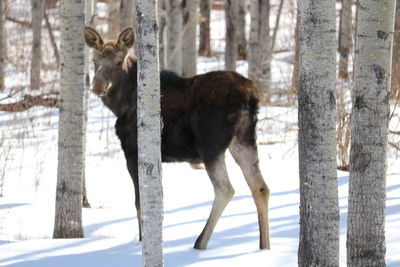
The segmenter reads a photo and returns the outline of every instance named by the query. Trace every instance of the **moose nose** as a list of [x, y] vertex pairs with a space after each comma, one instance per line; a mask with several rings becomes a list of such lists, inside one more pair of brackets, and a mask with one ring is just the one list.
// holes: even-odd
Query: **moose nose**
[[97, 95], [102, 96], [106, 95], [109, 89], [111, 88], [112, 84], [110, 80], [108, 79], [107, 78], [108, 74], [104, 67], [100, 67], [95, 74], [94, 78], [93, 79], [93, 83], [92, 91]]

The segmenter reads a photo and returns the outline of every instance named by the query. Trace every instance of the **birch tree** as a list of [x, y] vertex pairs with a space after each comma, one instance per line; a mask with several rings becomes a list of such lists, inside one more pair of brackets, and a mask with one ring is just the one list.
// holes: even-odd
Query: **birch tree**
[[400, 99], [400, 0], [396, 0], [396, 5], [395, 24], [394, 37], [393, 44], [392, 61], [393, 59], [392, 65], [391, 86], [390, 95], [390, 99]]
[[272, 56], [270, 31], [269, 22], [269, 0], [252, 0], [250, 12], [251, 14], [251, 21], [249, 37], [249, 64], [248, 77], [253, 81], [260, 92], [262, 104], [267, 104], [270, 100], [271, 78], [271, 60]]
[[166, 24], [166, 11], [165, 0], [157, 0], [158, 10], [158, 15], [159, 35], [159, 63], [160, 69], [165, 69], [166, 61], [165, 57], [166, 49], [166, 30], [165, 32]]
[[120, 31], [121, 25], [121, 21], [122, 17], [120, 15], [120, 10], [121, 0], [110, 0], [108, 3], [108, 16], [107, 20], [108, 28], [107, 34], [110, 39], [115, 38]]
[[182, 0], [165, 0], [166, 6], [166, 24], [167, 30], [166, 34], [167, 38], [166, 60], [166, 67], [180, 75], [182, 74], [182, 11]]
[[61, 55], [60, 106], [58, 152], [58, 161], [57, 184], [56, 201], [55, 222], [53, 238], [76, 238], [83, 237], [82, 218], [82, 188], [83, 184], [84, 140], [84, 43], [82, 36], [85, 20], [84, 11], [85, 9], [84, 0], [77, 0], [73, 1], [65, 0], [60, 1], [60, 15], [61, 19], [60, 23], [61, 35], [60, 47]]
[[42, 22], [44, 13], [45, 1], [43, 0], [31, 0], [32, 24], [32, 36], [33, 34], [32, 47], [31, 67], [30, 84], [31, 90], [36, 90], [40, 88], [40, 78], [42, 57], [41, 50], [41, 42]]
[[225, 69], [235, 71], [236, 69], [237, 51], [237, 37], [236, 22], [238, 10], [238, 0], [225, 0], [225, 12], [226, 32], [226, 36], [225, 41], [226, 39], [225, 58]]
[[160, 92], [158, 42], [157, 11], [157, 4], [156, 0], [137, 0], [138, 28], [138, 89], [137, 115], [138, 131], [138, 164], [142, 226], [143, 254], [143, 265], [146, 267], [163, 266], [162, 224], [163, 218], [163, 194], [161, 176], [161, 151], [160, 106]]
[[0, 91], [4, 90], [5, 86], [4, 82], [5, 74], [5, 58], [6, 54], [5, 31], [5, 1], [0, 1]]
[[336, 65], [336, 54], [335, 1], [298, 0], [300, 66], [298, 103], [299, 147], [300, 204], [300, 234], [298, 258], [298, 266], [339, 266], [339, 212], [336, 164], [335, 91]]
[[352, 97], [353, 103], [351, 126], [350, 170], [347, 239], [347, 266], [385, 266], [385, 211], [386, 189], [386, 176], [387, 164], [386, 157], [388, 133], [389, 97], [391, 66], [391, 54], [394, 25], [395, 1], [377, 0], [366, 0], [358, 3], [358, 9], [355, 48], [354, 85]]
[[183, 12], [183, 25], [182, 48], [182, 75], [185, 77], [190, 77], [196, 75], [197, 69], [197, 62], [196, 39], [196, 27], [197, 23], [196, 14], [198, 4], [197, 0], [182, 0]]
[[211, 0], [199, 0], [200, 2], [200, 12], [201, 16], [199, 40], [199, 55], [209, 57], [211, 56], [210, 32], [210, 27], [211, 5]]
[[342, 0], [342, 8], [340, 13], [339, 46], [340, 59], [339, 64], [339, 77], [343, 79], [349, 79], [348, 66], [348, 62], [352, 45], [352, 0]]

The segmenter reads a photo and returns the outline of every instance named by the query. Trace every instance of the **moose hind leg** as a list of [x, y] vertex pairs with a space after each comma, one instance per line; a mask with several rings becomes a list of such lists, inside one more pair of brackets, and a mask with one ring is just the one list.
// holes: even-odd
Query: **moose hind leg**
[[225, 161], [225, 153], [221, 153], [216, 159], [216, 160], [209, 163], [205, 163], [205, 167], [208, 174], [212, 183], [214, 190], [215, 196], [211, 212], [206, 224], [203, 230], [200, 235], [197, 239], [195, 243], [194, 248], [203, 250], [207, 248], [207, 245], [210, 239], [214, 229], [225, 208], [234, 195], [234, 190], [230, 182], [226, 168]]
[[260, 249], [270, 249], [269, 231], [268, 212], [268, 203], [270, 194], [269, 189], [263, 178], [259, 168], [259, 162], [257, 148], [255, 144], [249, 144], [246, 142], [241, 142], [235, 137], [230, 144], [229, 149], [233, 157], [242, 170], [243, 174], [250, 189], [257, 208], [260, 237]]

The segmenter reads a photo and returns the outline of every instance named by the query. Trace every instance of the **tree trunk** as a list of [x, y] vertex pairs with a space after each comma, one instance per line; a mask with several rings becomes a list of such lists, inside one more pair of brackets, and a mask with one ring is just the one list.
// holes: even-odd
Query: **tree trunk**
[[182, 74], [182, 12], [182, 0], [166, 0], [166, 10], [167, 38], [166, 61], [166, 67], [180, 75]]
[[135, 4], [136, 0], [122, 0], [121, 3], [121, 9], [120, 7], [121, 13], [121, 30], [123, 30], [129, 27], [134, 27], [136, 30], [137, 25], [136, 20], [136, 14], [135, 16], [136, 10], [135, 10], [136, 5]]
[[300, 70], [298, 103], [299, 145], [300, 206], [300, 235], [298, 257], [298, 266], [339, 266], [339, 214], [336, 160], [336, 132], [335, 125], [336, 119], [335, 108], [336, 50], [335, 1], [298, 0]]
[[347, 240], [347, 266], [385, 266], [385, 224], [386, 176], [387, 164], [386, 157], [388, 132], [389, 98], [391, 62], [391, 54], [394, 26], [395, 1], [375, 0], [366, 0], [359, 4], [358, 9], [355, 48], [354, 79], [354, 88], [352, 96], [353, 103], [351, 127], [350, 168]]
[[108, 25], [108, 29], [107, 34], [110, 39], [115, 39], [119, 33], [120, 31], [121, 25], [121, 21], [120, 10], [121, 0], [110, 0], [108, 3], [108, 17], [107, 21]]
[[6, 61], [5, 63], [6, 49], [6, 45], [5, 40], [6, 42], [5, 35], [6, 37], [5, 26], [5, 5], [6, 5], [5, 1], [0, 1], [0, 91], [4, 90], [5, 86], [4, 80], [5, 76], [5, 67]]
[[397, 100], [395, 99], [400, 99], [400, 0], [396, 0], [395, 27], [393, 44], [392, 63], [391, 87], [390, 94], [390, 99]]
[[238, 0], [225, 0], [225, 15], [226, 29], [226, 33], [225, 64], [225, 69], [234, 71], [236, 70], [237, 52], [237, 38], [236, 21], [238, 10]]
[[237, 37], [238, 55], [238, 59], [240, 60], [244, 60], [247, 58], [246, 53], [247, 42], [246, 35], [246, 0], [238, 0], [238, 7], [237, 28]]
[[[85, 84], [84, 93], [84, 115], [83, 113], [84, 119], [83, 142], [84, 156], [86, 151], [86, 133], [88, 117], [88, 113], [90, 94], [90, 80], [91, 60], [90, 56], [89, 47], [85, 45], [84, 58], [84, 73], [85, 81], [84, 79]], [[85, 0], [85, 25], [88, 26], [93, 27], [94, 23], [94, 17], [93, 17], [95, 6], [95, 0]], [[90, 204], [88, 200], [86, 186], [86, 170], [85, 165], [86, 159], [87, 158], [83, 157], [83, 182], [82, 193], [83, 197], [82, 200], [82, 204], [84, 208], [91, 208]]]
[[196, 17], [197, 5], [197, 0], [182, 0], [183, 12], [183, 25], [182, 48], [182, 73], [183, 77], [190, 77], [196, 75], [197, 71], [197, 61], [196, 38], [196, 29], [197, 21]]
[[288, 93], [288, 103], [291, 104], [295, 104], [295, 99], [296, 101], [295, 94], [296, 96], [298, 92], [299, 74], [300, 60], [299, 43], [299, 39], [298, 24], [299, 26], [298, 11], [297, 14], [296, 24], [295, 31], [295, 56], [293, 65], [293, 69], [291, 81], [291, 87], [289, 92]]
[[210, 27], [211, 5], [211, 0], [199, 0], [200, 2], [200, 7], [201, 21], [200, 25], [199, 46], [199, 55], [201, 56], [210, 57], [211, 55], [210, 33]]
[[261, 103], [265, 105], [270, 102], [271, 80], [271, 60], [272, 56], [271, 45], [271, 38], [269, 32], [269, 0], [252, 0], [251, 5], [251, 21], [249, 41], [249, 68], [248, 77], [253, 81], [260, 92], [261, 99]]
[[82, 31], [85, 22], [84, 9], [84, 0], [78, 0], [72, 1], [62, 0], [60, 6], [60, 16], [61, 40], [60, 44], [61, 58], [60, 101], [59, 137], [58, 146], [58, 169], [56, 203], [55, 222], [53, 238], [80, 238], [84, 236], [82, 225], [82, 196], [84, 152], [84, 85], [84, 45], [82, 35]]
[[348, 66], [348, 62], [352, 45], [352, 0], [342, 0], [342, 8], [340, 14], [340, 19], [339, 42], [339, 51], [340, 55], [339, 68], [339, 77], [343, 79], [349, 79]]
[[138, 55], [138, 101], [137, 105], [138, 117], [138, 156], [139, 181], [142, 225], [143, 247], [143, 266], [153, 267], [154, 266], [163, 266], [163, 249], [162, 232], [163, 210], [163, 193], [161, 175], [161, 153], [160, 92], [158, 42], [158, 34], [157, 19], [157, 7], [156, 0], [138, 0], [137, 8], [138, 12], [138, 40], [139, 44]]
[[30, 86], [31, 90], [36, 90], [40, 89], [40, 85], [41, 79], [40, 80], [41, 66], [41, 41], [42, 23], [44, 11], [44, 7], [45, 1], [43, 0], [31, 0], [32, 14], [32, 32], [33, 36], [32, 45], [31, 71], [30, 82]]
[[166, 62], [166, 30], [165, 32], [166, 24], [166, 11], [165, 0], [157, 0], [158, 4], [158, 12], [159, 32], [159, 61], [160, 69], [165, 69]]

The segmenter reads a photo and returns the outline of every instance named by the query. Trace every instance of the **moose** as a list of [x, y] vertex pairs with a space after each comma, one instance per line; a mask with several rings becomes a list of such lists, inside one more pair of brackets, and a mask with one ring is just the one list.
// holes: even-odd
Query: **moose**
[[[229, 179], [225, 163], [225, 153], [228, 149], [241, 169], [252, 194], [257, 209], [260, 238], [260, 249], [270, 249], [268, 215], [269, 189], [264, 180], [260, 171], [256, 138], [256, 128], [258, 108], [258, 92], [250, 80], [233, 71], [215, 71], [185, 79], [171, 71], [160, 71], [162, 133], [161, 150], [162, 162], [176, 162], [203, 163], [213, 186], [215, 196], [210, 214], [205, 226], [195, 243], [194, 248], [202, 250], [206, 249], [214, 229], [225, 208], [234, 195], [234, 190]], [[84, 27], [84, 38], [87, 45], [94, 50], [92, 54], [95, 67], [92, 90], [117, 117], [115, 129], [125, 156], [129, 173], [133, 181], [135, 190], [135, 205], [139, 222], [139, 238], [141, 241], [141, 216], [139, 190], [137, 132], [137, 59], [127, 52], [135, 43], [135, 34], [133, 28], [127, 28], [120, 33], [117, 40], [104, 42], [99, 33], [91, 27]]]

